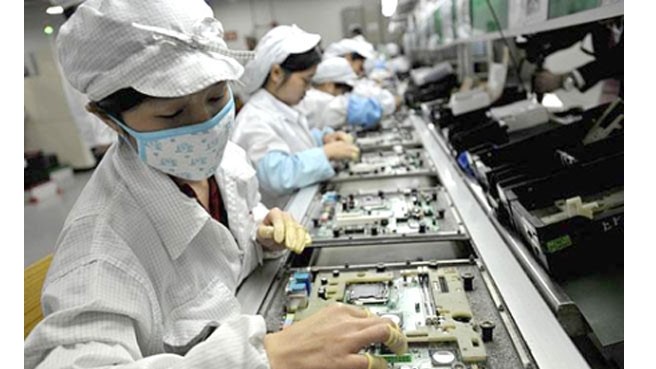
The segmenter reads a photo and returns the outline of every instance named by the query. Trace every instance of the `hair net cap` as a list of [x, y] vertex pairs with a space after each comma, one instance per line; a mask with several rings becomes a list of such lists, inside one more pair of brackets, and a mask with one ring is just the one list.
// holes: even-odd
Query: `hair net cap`
[[367, 59], [372, 58], [374, 54], [373, 46], [366, 42], [361, 41], [354, 39], [345, 38], [328, 46], [324, 53], [324, 57], [326, 58], [338, 56], [343, 56], [350, 53], [356, 53]]
[[238, 79], [243, 72], [243, 68], [236, 59], [249, 59], [250, 53], [229, 50], [223, 39], [223, 28], [220, 22], [214, 18], [210, 7], [201, 0], [154, 0], [144, 1], [122, 0], [86, 0], [61, 28], [57, 40], [57, 51], [64, 74], [73, 87], [85, 94], [93, 101], [98, 101], [121, 89], [131, 87], [144, 94], [160, 97], [177, 97], [191, 94], [220, 81]]
[[324, 59], [318, 66], [315, 74], [313, 77], [312, 82], [318, 84], [328, 82], [343, 83], [354, 87], [358, 77], [354, 72], [349, 62], [344, 57], [334, 57], [332, 58]]
[[272, 29], [263, 36], [256, 47], [254, 59], [249, 62], [246, 66], [242, 81], [245, 86], [245, 92], [250, 94], [261, 88], [273, 65], [282, 63], [291, 54], [295, 54], [307, 52], [319, 44], [321, 37], [317, 34], [308, 33], [295, 25], [290, 26], [286, 25], [282, 25]]

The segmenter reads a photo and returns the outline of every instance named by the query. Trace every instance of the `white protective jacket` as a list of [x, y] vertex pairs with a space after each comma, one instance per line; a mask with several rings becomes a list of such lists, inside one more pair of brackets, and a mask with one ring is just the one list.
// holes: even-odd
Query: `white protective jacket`
[[238, 285], [263, 259], [262, 249], [255, 241], [256, 226], [268, 211], [260, 204], [255, 173], [241, 148], [229, 142], [222, 162], [215, 176], [228, 216], [229, 229], [213, 219], [196, 200], [185, 195], [168, 176], [147, 166], [125, 142], [121, 141], [111, 147], [82, 193], [67, 219], [57, 243], [57, 250], [43, 288], [42, 302], [45, 318], [29, 335], [24, 346], [25, 368], [159, 368], [269, 368], [268, 359], [262, 343], [266, 330], [262, 316], [242, 315], [235, 294]]
[[308, 124], [310, 129], [315, 128], [321, 130], [326, 127], [334, 129], [338, 129], [342, 127], [346, 124], [348, 101], [349, 94], [343, 94], [336, 96], [335, 95], [313, 88], [308, 90], [304, 98], [295, 108], [302, 112], [307, 116]]
[[379, 101], [383, 109], [383, 115], [387, 116], [394, 113], [396, 110], [396, 101], [394, 95], [389, 91], [381, 87], [373, 80], [366, 78], [360, 78], [357, 83], [352, 93], [365, 97], [374, 97]]
[[[238, 114], [232, 140], [244, 149], [252, 163], [257, 168], [263, 203], [270, 207], [284, 208], [291, 195], [287, 193], [276, 192], [273, 188], [269, 188], [264, 178], [283, 174], [279, 173], [262, 173], [275, 168], [260, 163], [270, 152], [278, 152], [291, 155], [307, 153], [312, 155], [299, 156], [299, 161], [306, 174], [303, 180], [308, 185], [332, 177], [334, 172], [330, 163], [322, 150], [322, 135], [326, 132], [312, 131], [308, 126], [308, 122], [304, 114], [280, 101], [263, 88], [252, 95], [249, 101]], [[286, 187], [303, 187], [295, 183], [288, 183]]]

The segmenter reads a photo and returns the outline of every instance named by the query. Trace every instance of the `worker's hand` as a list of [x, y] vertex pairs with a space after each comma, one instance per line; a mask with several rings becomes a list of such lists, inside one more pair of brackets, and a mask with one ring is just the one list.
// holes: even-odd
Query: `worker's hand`
[[296, 222], [289, 213], [284, 212], [277, 208], [272, 208], [257, 229], [257, 241], [266, 249], [272, 251], [278, 251], [287, 248], [298, 254], [300, 254], [306, 246], [310, 245], [312, 241], [310, 236], [302, 225]]
[[403, 96], [397, 95], [394, 96], [395, 101], [395, 105], [396, 109], [394, 110], [397, 110], [403, 105], [404, 101], [404, 100]]
[[342, 141], [334, 141], [329, 143], [325, 144], [323, 148], [325, 153], [329, 160], [345, 160], [358, 161], [360, 154], [360, 149], [356, 145]]
[[565, 75], [559, 74], [555, 74], [548, 71], [542, 71], [536, 72], [534, 79], [534, 88], [535, 92], [540, 93], [552, 92], [562, 87], [563, 81]]
[[292, 325], [279, 332], [266, 335], [264, 339], [264, 345], [272, 369], [293, 369], [297, 368], [312, 369], [388, 369], [387, 363], [383, 358], [357, 353], [362, 349], [373, 343], [382, 343], [389, 347], [391, 351], [398, 355], [406, 353], [408, 348], [407, 339], [395, 323], [390, 320], [381, 318], [372, 314], [366, 310], [343, 304], [335, 304], [327, 307], [306, 319]]
[[323, 139], [324, 143], [325, 144], [336, 141], [343, 141], [349, 143], [353, 143], [355, 138], [351, 135], [343, 131], [338, 131], [324, 135]]

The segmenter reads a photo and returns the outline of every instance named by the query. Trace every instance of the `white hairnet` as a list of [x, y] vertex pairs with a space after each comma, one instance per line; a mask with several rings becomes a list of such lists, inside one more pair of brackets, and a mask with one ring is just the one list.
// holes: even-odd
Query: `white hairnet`
[[57, 50], [64, 74], [73, 87], [85, 94], [93, 101], [98, 101], [123, 88], [131, 87], [144, 94], [160, 97], [176, 97], [191, 94], [220, 81], [238, 79], [243, 72], [243, 68], [235, 58], [249, 59], [250, 53], [229, 50], [222, 38], [223, 30], [221, 23], [215, 19], [209, 6], [201, 0], [153, 0], [145, 1], [123, 0], [86, 0], [61, 28], [57, 40]]
[[306, 32], [295, 25], [290, 26], [286, 25], [282, 25], [272, 29], [264, 35], [255, 48], [255, 54], [254, 59], [247, 64], [242, 80], [245, 86], [245, 92], [250, 94], [261, 88], [273, 65], [282, 63], [290, 54], [297, 54], [306, 52], [317, 46], [321, 38], [319, 35]]
[[313, 77], [312, 82], [318, 84], [327, 82], [344, 83], [353, 86], [358, 78], [354, 72], [349, 62], [344, 57], [335, 57], [331, 58], [325, 59], [318, 65], [315, 75]]
[[324, 58], [328, 58], [338, 56], [343, 56], [350, 53], [356, 53], [367, 59], [373, 57], [374, 53], [373, 46], [369, 43], [349, 38], [345, 38], [328, 46], [324, 52]]
[[399, 55], [400, 53], [400, 47], [395, 43], [391, 42], [387, 44], [386, 45], [386, 51], [389, 57], [395, 57]]

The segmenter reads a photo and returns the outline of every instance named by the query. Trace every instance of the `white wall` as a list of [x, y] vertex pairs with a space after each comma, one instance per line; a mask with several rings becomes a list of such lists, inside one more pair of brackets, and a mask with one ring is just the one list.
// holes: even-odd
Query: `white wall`
[[24, 34], [25, 58], [34, 58], [38, 74], [24, 79], [24, 106], [25, 110], [24, 133], [24, 150], [40, 150], [56, 154], [60, 162], [81, 169], [91, 167], [95, 162], [88, 148], [83, 144], [78, 131], [68, 109], [61, 83], [60, 75], [54, 59], [53, 48], [54, 33], [50, 35], [46, 35], [43, 30], [46, 25], [51, 25], [56, 31], [64, 20], [63, 16], [49, 15], [44, 12], [49, 3], [43, 2], [44, 4], [26, 5], [24, 19]]
[[246, 48], [245, 37], [251, 33], [259, 39], [269, 28], [270, 23], [275, 20], [280, 24], [296, 24], [301, 28], [309, 32], [317, 33], [322, 36], [323, 47], [342, 38], [341, 12], [344, 8], [361, 6], [366, 2], [378, 2], [378, 0], [247, 0], [241, 1], [215, 0], [213, 6], [215, 17], [222, 22], [226, 31], [238, 31], [238, 41], [228, 43], [230, 47], [239, 48]]

